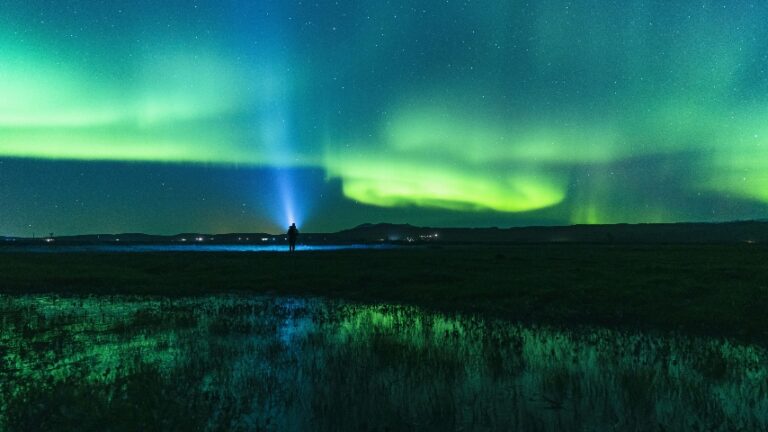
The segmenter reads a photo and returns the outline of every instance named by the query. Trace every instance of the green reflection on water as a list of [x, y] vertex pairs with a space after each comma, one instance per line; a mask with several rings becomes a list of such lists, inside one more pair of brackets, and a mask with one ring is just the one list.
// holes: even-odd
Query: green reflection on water
[[220, 297], [168, 299], [134, 297], [88, 298], [37, 296], [0, 296], [0, 430], [76, 429], [83, 430], [162, 428], [168, 429], [299, 430], [377, 429], [562, 430], [762, 430], [768, 426], [768, 354], [764, 348], [721, 340], [675, 336], [661, 337], [599, 329], [560, 330], [547, 327], [526, 326], [472, 316], [429, 313], [413, 307], [383, 305], [369, 306], [310, 299]]

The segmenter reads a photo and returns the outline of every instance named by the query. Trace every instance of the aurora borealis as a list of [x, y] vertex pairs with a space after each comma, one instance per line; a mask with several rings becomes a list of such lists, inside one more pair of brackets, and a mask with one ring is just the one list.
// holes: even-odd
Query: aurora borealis
[[2, 1], [0, 9], [0, 235], [28, 235], [33, 231], [65, 233], [139, 231], [158, 233], [280, 230], [290, 206], [306, 230], [334, 230], [365, 222], [406, 222], [419, 225], [462, 226], [734, 220], [764, 218], [768, 209], [768, 13], [768, 4], [756, 2], [570, 1], [525, 2], [417, 1], [372, 2], [204, 1]]

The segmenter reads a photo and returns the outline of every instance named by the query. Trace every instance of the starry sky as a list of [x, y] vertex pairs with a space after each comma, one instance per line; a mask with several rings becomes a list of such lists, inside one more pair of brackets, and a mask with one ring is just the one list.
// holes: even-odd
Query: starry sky
[[61, 234], [140, 231], [149, 233], [262, 231], [278, 232], [294, 221], [305, 231], [334, 231], [369, 221], [438, 226], [509, 226], [590, 223], [717, 221], [766, 218], [768, 211], [768, 3], [744, 1], [455, 1], [130, 0], [1, 0], [0, 5], [0, 235]]

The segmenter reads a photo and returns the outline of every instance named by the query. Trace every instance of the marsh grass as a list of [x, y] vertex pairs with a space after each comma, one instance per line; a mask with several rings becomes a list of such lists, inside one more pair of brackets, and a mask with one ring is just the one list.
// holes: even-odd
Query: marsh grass
[[416, 305], [438, 311], [462, 311], [538, 323], [561, 325], [589, 324], [634, 330], [680, 330], [692, 335], [732, 336], [744, 342], [768, 343], [768, 248], [760, 245], [635, 245], [544, 244], [526, 245], [426, 248], [406, 248], [386, 250], [306, 251], [291, 255], [284, 253], [169, 252], [157, 253], [27, 253], [11, 248], [0, 249], [0, 292], [11, 294], [114, 295], [156, 295], [181, 297], [227, 293], [314, 296], [371, 303], [388, 302]]
[[521, 325], [471, 314], [441, 314], [410, 306], [356, 304], [318, 299], [223, 296], [176, 298], [128, 296], [96, 297], [0, 296], [2, 331], [0, 335], [0, 430], [527, 430], [538, 431], [575, 430], [592, 431], [615, 430], [765, 430], [768, 423], [768, 352], [759, 346], [738, 344], [726, 339], [688, 337], [673, 333], [662, 336], [587, 327], [566, 330], [540, 325]]

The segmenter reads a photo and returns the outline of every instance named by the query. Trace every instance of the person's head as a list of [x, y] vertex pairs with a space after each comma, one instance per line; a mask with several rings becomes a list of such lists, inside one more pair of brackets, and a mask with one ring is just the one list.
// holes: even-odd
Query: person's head
[[291, 227], [295, 227], [296, 226], [294, 222], [293, 224], [292, 222]]

